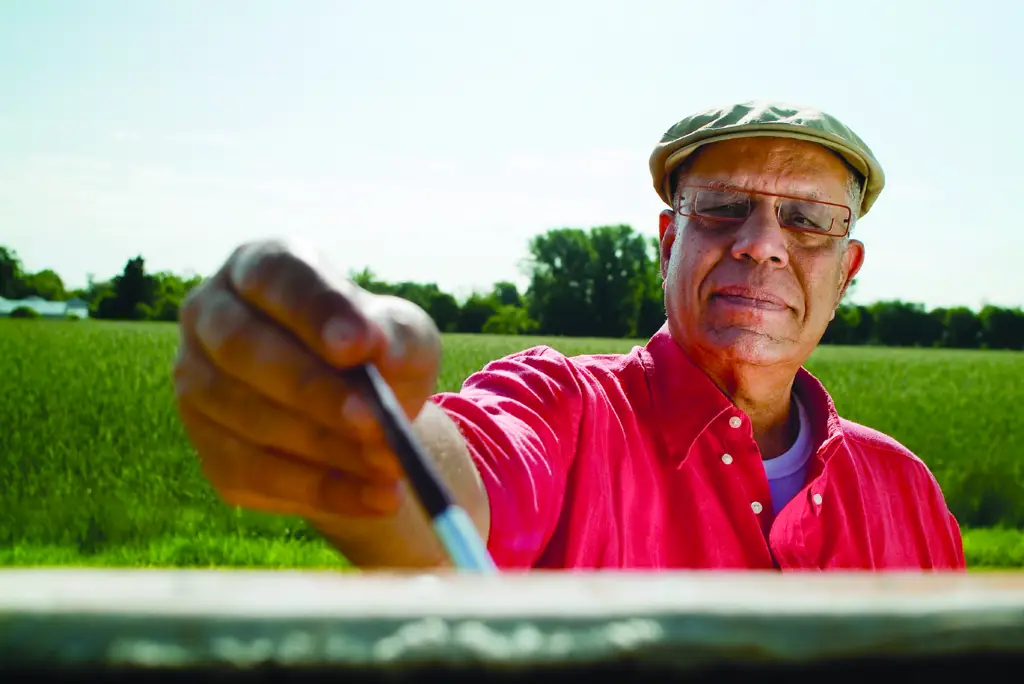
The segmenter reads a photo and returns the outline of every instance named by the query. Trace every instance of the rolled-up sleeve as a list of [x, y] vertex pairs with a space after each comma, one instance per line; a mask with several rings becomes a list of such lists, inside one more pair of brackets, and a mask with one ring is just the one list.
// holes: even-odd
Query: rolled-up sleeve
[[467, 379], [459, 392], [439, 393], [432, 398], [459, 427], [486, 488], [490, 506], [491, 522], [487, 548], [501, 568], [528, 568], [534, 564], [546, 546], [558, 522], [564, 501], [567, 478], [576, 450], [584, 400], [577, 372], [569, 358], [548, 347], [541, 346], [511, 355], [490, 363]]

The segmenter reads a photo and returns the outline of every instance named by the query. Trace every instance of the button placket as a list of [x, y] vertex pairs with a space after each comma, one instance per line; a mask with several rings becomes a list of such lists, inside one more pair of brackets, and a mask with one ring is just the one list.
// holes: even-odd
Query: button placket
[[[724, 435], [723, 445], [728, 451], [723, 450], [720, 456], [721, 463], [726, 466], [742, 462], [745, 466], [735, 465], [739, 469], [734, 473], [745, 482], [744, 489], [751, 498], [749, 502], [750, 511], [756, 516], [761, 516], [765, 511], [764, 497], [770, 497], [770, 491], [767, 487], [767, 479], [759, 476], [755, 476], [758, 481], [763, 480], [763, 489], [749, 480], [752, 473], [747, 472], [746, 468], [761, 467], [759, 461], [755, 466], [754, 461], [758, 460], [755, 455], [746, 453], [750, 446], [749, 441], [749, 435], [740, 429], [744, 424], [743, 418], [737, 415], [733, 415], [728, 418], [727, 423], [730, 429], [726, 431], [729, 435]], [[741, 460], [736, 462], [736, 453]]]

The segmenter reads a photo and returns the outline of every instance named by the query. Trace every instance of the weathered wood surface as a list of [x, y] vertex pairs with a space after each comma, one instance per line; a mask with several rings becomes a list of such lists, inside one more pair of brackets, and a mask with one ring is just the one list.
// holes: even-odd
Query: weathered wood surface
[[554, 665], [590, 666], [627, 660], [679, 671], [725, 663], [812, 663], [816, 661], [899, 656], [928, 657], [1002, 654], [1024, 659], [1024, 573], [933, 574], [589, 573], [539, 573], [480, 576], [303, 572], [192, 571], [0, 570], [0, 664], [5, 666], [250, 667], [269, 664], [284, 667], [322, 666], [397, 669], [429, 663], [503, 670]]

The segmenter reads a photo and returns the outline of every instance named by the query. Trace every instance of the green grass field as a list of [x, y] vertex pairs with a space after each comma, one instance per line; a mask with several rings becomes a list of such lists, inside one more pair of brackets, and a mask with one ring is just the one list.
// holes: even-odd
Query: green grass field
[[[0, 511], [0, 563], [6, 565], [223, 566], [246, 567], [344, 567], [344, 563], [301, 522], [234, 510], [223, 505], [201, 477], [173, 410], [170, 371], [178, 336], [173, 325], [0, 320], [0, 464], [5, 479]], [[1024, 353], [824, 347], [807, 365], [829, 387], [842, 414], [893, 435], [920, 455], [936, 473], [964, 530], [968, 563], [975, 568], [1024, 566]], [[447, 337], [441, 390], [457, 389], [464, 378], [490, 360], [530, 345], [546, 343], [567, 353], [627, 351], [636, 341], [525, 338], [451, 335]]]

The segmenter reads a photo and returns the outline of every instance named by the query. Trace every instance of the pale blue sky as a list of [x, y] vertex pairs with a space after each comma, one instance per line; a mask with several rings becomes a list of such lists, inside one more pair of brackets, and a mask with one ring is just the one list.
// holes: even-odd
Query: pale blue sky
[[646, 158], [665, 129], [694, 110], [739, 100], [772, 99], [819, 107], [843, 119], [871, 144], [887, 173], [889, 186], [857, 230], [868, 251], [855, 299], [901, 298], [937, 305], [1024, 304], [1024, 231], [1019, 214], [1024, 195], [1024, 33], [1024, 3], [987, 1], [785, 2], [586, 1], [582, 2], [298, 1], [97, 0], [70, 2], [0, 0], [0, 242], [16, 249], [29, 269], [54, 268], [72, 285], [82, 285], [88, 272], [108, 278], [139, 252], [152, 270], [211, 272], [241, 241], [284, 234], [310, 242], [342, 270], [369, 265], [385, 278], [433, 281], [460, 295], [503, 278], [521, 281], [517, 268], [530, 236], [553, 227], [626, 223], [655, 236], [660, 203], [651, 185]]

